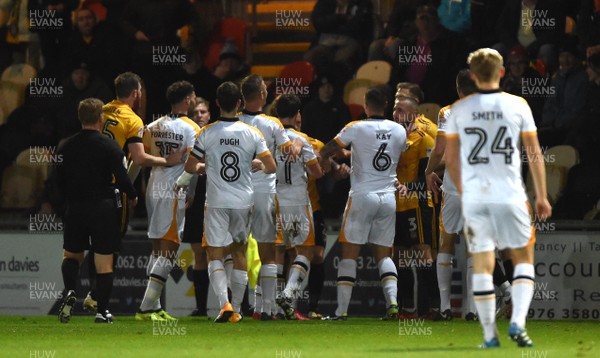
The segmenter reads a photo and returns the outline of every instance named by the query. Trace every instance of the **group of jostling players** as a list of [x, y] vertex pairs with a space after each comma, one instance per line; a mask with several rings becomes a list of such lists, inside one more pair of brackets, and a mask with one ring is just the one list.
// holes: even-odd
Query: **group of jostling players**
[[[509, 335], [520, 347], [533, 345], [525, 330], [525, 319], [533, 295], [534, 283], [533, 254], [534, 230], [520, 172], [521, 144], [525, 147], [536, 194], [535, 213], [543, 220], [552, 214], [546, 196], [544, 167], [530, 108], [522, 98], [500, 92], [499, 82], [504, 73], [502, 58], [495, 50], [481, 49], [469, 54], [470, 71], [464, 70], [456, 77], [460, 100], [440, 111], [438, 126], [418, 113], [419, 96], [408, 86], [399, 85], [394, 104], [393, 120], [386, 119], [387, 98], [383, 91], [373, 87], [366, 92], [364, 109], [367, 119], [350, 122], [325, 146], [299, 131], [301, 101], [293, 94], [280, 95], [274, 104], [279, 119], [261, 113], [267, 97], [267, 87], [260, 76], [250, 75], [239, 86], [227, 81], [216, 89], [220, 118], [201, 127], [187, 116], [195, 104], [194, 86], [184, 81], [174, 83], [166, 90], [172, 112], [145, 127], [134, 111], [141, 95], [141, 79], [128, 72], [115, 79], [117, 99], [103, 106], [104, 121], [101, 132], [118, 143], [130, 156], [129, 176], [134, 179], [139, 166], [152, 166], [146, 196], [152, 252], [148, 268], [149, 281], [136, 320], [173, 320], [160, 304], [160, 297], [170, 271], [174, 267], [183, 229], [186, 204], [199, 178], [206, 181], [202, 242], [197, 238], [194, 254], [206, 254], [209, 280], [221, 308], [215, 322], [238, 322], [243, 319], [241, 306], [248, 284], [246, 250], [249, 234], [256, 240], [262, 264], [256, 290], [255, 319], [271, 320], [281, 308], [286, 319], [303, 319], [294, 309], [294, 300], [316, 257], [323, 256], [314, 244], [323, 246], [322, 217], [312, 213], [319, 211], [308, 184], [331, 170], [347, 172], [347, 167], [337, 164], [332, 158], [347, 156], [349, 146], [351, 187], [343, 218], [339, 240], [342, 246], [337, 275], [337, 310], [327, 319], [346, 320], [361, 246], [368, 243], [376, 260], [387, 308], [385, 319], [413, 317], [412, 290], [398, 298], [398, 282], [412, 277], [412, 271], [393, 262], [409, 250], [422, 252], [421, 257], [431, 260], [437, 251], [437, 201], [440, 181], [436, 174], [446, 165], [439, 227], [441, 235], [437, 267], [441, 303], [437, 315], [446, 320], [451, 316], [449, 294], [454, 237], [463, 230], [472, 262], [471, 292], [474, 310], [484, 329], [484, 348], [499, 346], [495, 318], [497, 313], [493, 276], [496, 250], [508, 249], [514, 268], [511, 294], [512, 312]], [[96, 283], [95, 291], [102, 292], [96, 322], [112, 322], [106, 299], [113, 282], [105, 279]], [[285, 288], [277, 291], [277, 279], [283, 272], [280, 251], [285, 246], [295, 248]], [[436, 285], [436, 267], [417, 267], [418, 288]], [[76, 297], [69, 291], [59, 312], [60, 321], [68, 321]], [[427, 179], [428, 193], [422, 198], [410, 187], [419, 177]], [[223, 263], [229, 254], [234, 264], [229, 280]], [[77, 266], [63, 263], [63, 274], [71, 277]], [[127, 197], [121, 199], [122, 218], [127, 218]]]

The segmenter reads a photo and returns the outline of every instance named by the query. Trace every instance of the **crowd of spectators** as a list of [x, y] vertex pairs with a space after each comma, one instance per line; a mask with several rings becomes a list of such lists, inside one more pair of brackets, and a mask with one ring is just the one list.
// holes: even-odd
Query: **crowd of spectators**
[[[506, 75], [501, 84], [505, 91], [524, 97], [532, 108], [543, 148], [569, 143], [577, 148], [587, 172], [600, 173], [596, 159], [600, 138], [600, 0], [554, 0], [395, 0], [388, 19], [378, 17], [372, 0], [317, 0], [310, 19], [315, 31], [314, 40], [303, 58], [315, 66], [317, 74], [310, 97], [304, 101], [302, 128], [310, 135], [325, 141], [351, 120], [350, 112], [341, 98], [342, 89], [361, 64], [373, 60], [387, 61], [393, 66], [388, 87], [393, 90], [398, 82], [411, 82], [419, 85], [423, 91], [425, 103], [433, 102], [445, 107], [457, 99], [454, 80], [458, 71], [466, 66], [467, 53], [481, 47], [491, 47], [500, 51], [505, 59]], [[241, 79], [250, 69], [233, 42], [225, 43], [217, 66], [207, 69], [205, 60], [214, 23], [222, 16], [221, 9], [212, 2], [196, 0], [106, 0], [98, 1], [58, 0], [0, 0], [0, 8], [8, 17], [0, 20], [0, 73], [11, 64], [27, 63], [36, 68], [39, 78], [56, 78], [64, 93], [56, 98], [34, 96], [26, 89], [24, 105], [7, 114], [0, 131], [0, 171], [7, 167], [21, 151], [32, 146], [53, 146], [79, 129], [75, 109], [79, 100], [92, 96], [107, 101], [113, 97], [113, 79], [123, 71], [135, 71], [144, 79], [145, 109], [142, 118], [148, 123], [164, 113], [168, 107], [162, 92], [171, 82], [184, 79], [194, 84], [198, 95], [209, 100], [213, 112], [217, 107], [214, 103], [216, 87], [224, 81]], [[31, 26], [28, 18], [33, 13], [51, 17], [62, 25], [57, 27]], [[178, 55], [185, 60], [174, 64], [156, 64], [156, 53]], [[102, 21], [88, 4], [100, 1], [106, 10]]]

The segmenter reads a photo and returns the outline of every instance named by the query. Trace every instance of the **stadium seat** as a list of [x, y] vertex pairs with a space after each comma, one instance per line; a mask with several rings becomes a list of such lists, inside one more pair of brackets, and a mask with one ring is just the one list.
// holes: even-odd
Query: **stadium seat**
[[368, 79], [374, 82], [380, 84], [384, 84], [388, 82], [390, 78], [392, 67], [388, 62], [384, 61], [371, 61], [364, 64], [357, 70], [356, 75], [356, 79]]
[[359, 119], [360, 116], [363, 112], [364, 114], [364, 109], [362, 105], [355, 104], [351, 103], [353, 104], [348, 104], [348, 105], [352, 120], [356, 120]]
[[247, 62], [251, 62], [246, 57], [246, 53], [249, 46], [249, 39], [247, 26], [245, 22], [239, 19], [229, 17], [223, 19], [216, 23], [209, 43], [204, 63], [207, 68], [212, 71], [219, 63], [219, 57], [225, 43], [229, 39], [231, 39], [237, 48], [242, 59]]
[[440, 105], [439, 105], [435, 103], [423, 103], [419, 105], [419, 112], [432, 121], [437, 124], [439, 112], [440, 108], [441, 109]]
[[49, 163], [56, 158], [45, 147], [36, 147], [23, 150], [17, 157], [12, 165], [5, 169], [2, 178], [2, 190], [0, 196], [0, 205], [4, 208], [29, 208], [34, 207], [37, 203], [43, 190], [48, 174]]
[[301, 78], [300, 85], [303, 86], [309, 86], [312, 82], [314, 80], [315, 72], [314, 66], [310, 63], [305, 61], [297, 61], [289, 64], [284, 67], [278, 77], [281, 78]]
[[572, 17], [568, 16], [566, 16], [565, 25], [565, 33], [569, 34], [573, 34], [576, 33], [576, 22]]
[[10, 82], [24, 86], [29, 85], [31, 79], [35, 78], [37, 76], [37, 72], [35, 68], [28, 64], [20, 63], [22, 64], [15, 64], [8, 67], [3, 71], [1, 79], [3, 81]]
[[90, 9], [95, 15], [98, 21], [104, 21], [106, 18], [107, 11], [105, 6], [103, 5], [101, 0], [84, 0], [81, 5], [82, 7], [84, 6]]
[[574, 147], [567, 145], [559, 145], [550, 148], [546, 151], [545, 155], [546, 161], [554, 165], [564, 167], [568, 171], [574, 166], [579, 163], [579, 155], [577, 151]]
[[344, 102], [347, 104], [356, 104], [361, 106], [364, 105], [364, 97], [367, 90], [375, 84], [371, 80], [365, 79], [354, 79], [349, 81], [348, 81], [344, 87]]
[[6, 81], [0, 81], [0, 107], [7, 118], [16, 108], [17, 108], [23, 105], [25, 97], [25, 90], [26, 86], [17, 83]]

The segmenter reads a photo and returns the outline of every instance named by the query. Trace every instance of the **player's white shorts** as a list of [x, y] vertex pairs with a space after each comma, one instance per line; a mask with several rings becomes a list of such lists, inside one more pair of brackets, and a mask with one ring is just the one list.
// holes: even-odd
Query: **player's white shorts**
[[185, 198], [183, 197], [178, 199], [178, 195], [173, 191], [158, 191], [148, 190], [146, 196], [146, 205], [148, 216], [148, 237], [152, 239], [164, 239], [176, 243], [180, 243], [181, 236], [184, 228], [185, 220]]
[[254, 207], [252, 212], [251, 227], [253, 238], [260, 243], [275, 243], [276, 239], [276, 220], [277, 216], [276, 195], [275, 193], [266, 193], [254, 192]]
[[315, 242], [314, 227], [312, 216], [312, 210], [310, 204], [309, 205], [289, 206], [279, 206], [279, 221], [285, 244], [289, 246], [314, 246]]
[[339, 240], [341, 243], [364, 244], [369, 243], [387, 247], [391, 247], [393, 243], [395, 233], [396, 209], [396, 200], [394, 192], [385, 192], [381, 193], [371, 193], [360, 195], [349, 196], [346, 206]]
[[243, 244], [247, 242], [250, 230], [250, 222], [251, 208], [241, 209], [232, 209], [205, 207], [204, 226], [205, 231], [203, 241], [203, 246], [220, 247], [224, 247], [228, 246], [234, 242]]
[[443, 226], [444, 231], [449, 234], [456, 234], [460, 232], [463, 228], [464, 224], [464, 220], [462, 212], [460, 196], [452, 194], [444, 193], [441, 211], [441, 222]]
[[493, 251], [497, 248], [500, 250], [507, 248], [521, 248], [526, 246], [535, 242], [535, 226], [532, 226], [529, 211], [529, 206], [527, 202], [517, 203], [495, 203], [463, 202], [463, 212], [465, 220], [465, 235], [470, 253], [477, 253]]

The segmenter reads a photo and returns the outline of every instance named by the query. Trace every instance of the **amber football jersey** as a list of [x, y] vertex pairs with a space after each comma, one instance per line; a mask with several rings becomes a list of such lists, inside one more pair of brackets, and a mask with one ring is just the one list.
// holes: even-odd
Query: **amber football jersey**
[[141, 143], [143, 139], [144, 124], [140, 117], [126, 104], [117, 100], [114, 100], [104, 105], [102, 110], [104, 120], [101, 132], [107, 137], [116, 141], [120, 148], [122, 148], [127, 154], [127, 144], [134, 142], [138, 142]]

